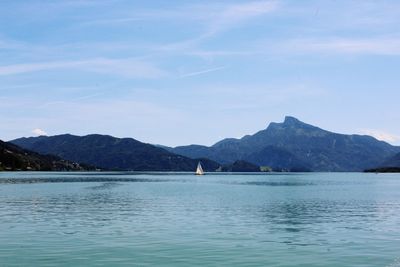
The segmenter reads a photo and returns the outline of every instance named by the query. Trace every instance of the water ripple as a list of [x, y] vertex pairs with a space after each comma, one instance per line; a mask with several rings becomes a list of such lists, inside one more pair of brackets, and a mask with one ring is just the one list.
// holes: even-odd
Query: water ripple
[[[176, 175], [124, 174], [120, 176], [106, 174], [90, 175], [84, 174], [47, 174], [32, 176], [25, 174], [0, 179], [0, 252], [0, 266], [194, 266], [389, 266], [396, 262], [400, 245], [400, 178], [395, 176], [374, 176], [359, 174], [349, 174], [265, 175], [211, 175], [204, 177], [196, 177], [190, 174]], [[6, 184], [6, 179], [15, 179]]]

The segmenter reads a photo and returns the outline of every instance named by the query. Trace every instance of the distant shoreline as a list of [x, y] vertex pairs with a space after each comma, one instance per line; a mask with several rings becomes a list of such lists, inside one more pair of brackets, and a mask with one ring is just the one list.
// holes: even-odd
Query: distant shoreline
[[[94, 173], [116, 173], [120, 174], [124, 173], [129, 174], [194, 174], [194, 171], [177, 171], [155, 170], [0, 170], [0, 174], [3, 173], [38, 173], [42, 172], [51, 173], [89, 173], [87, 174]], [[312, 173], [316, 174], [321, 173], [396, 173], [400, 172], [400, 168], [396, 167], [386, 167], [384, 168], [379, 168], [369, 169], [361, 171], [206, 171], [205, 174], [215, 175], [244, 174], [283, 174], [293, 174]]]
[[379, 167], [381, 168], [368, 169], [363, 172], [370, 173], [400, 173], [400, 167]]

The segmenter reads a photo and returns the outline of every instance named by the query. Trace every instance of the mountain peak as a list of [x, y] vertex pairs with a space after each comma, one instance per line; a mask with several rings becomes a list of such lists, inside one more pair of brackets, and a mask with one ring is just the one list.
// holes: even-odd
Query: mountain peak
[[317, 136], [324, 136], [329, 132], [327, 131], [319, 128], [310, 124], [303, 122], [296, 118], [291, 116], [286, 116], [283, 123], [270, 123], [266, 130], [279, 131], [292, 131], [292, 133], [297, 135], [302, 134], [300, 135]]
[[283, 124], [288, 125], [303, 124], [301, 121], [294, 117], [290, 116], [285, 116], [285, 118]]

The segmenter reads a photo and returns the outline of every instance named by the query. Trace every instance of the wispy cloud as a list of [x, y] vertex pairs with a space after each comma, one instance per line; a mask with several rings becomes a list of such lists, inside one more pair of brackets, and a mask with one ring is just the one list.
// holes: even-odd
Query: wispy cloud
[[180, 76], [182, 78], [190, 77], [195, 76], [196, 76], [208, 73], [217, 71], [222, 70], [228, 68], [225, 66], [221, 66], [219, 67], [211, 68], [199, 71], [187, 73]]
[[6, 40], [2, 39], [0, 39], [0, 49], [21, 49], [23, 46], [19, 43], [15, 41]]
[[83, 22], [83, 26], [97, 25], [104, 26], [117, 26], [123, 24], [129, 24], [138, 21], [143, 21], [147, 20], [156, 21], [164, 20], [173, 21], [184, 21], [187, 25], [197, 21], [196, 26], [202, 28], [199, 34], [191, 38], [164, 44], [152, 48], [163, 51], [180, 50], [188, 48], [193, 48], [201, 42], [214, 36], [219, 33], [224, 32], [241, 24], [247, 22], [252, 19], [277, 10], [279, 2], [276, 0], [270, 0], [268, 1], [253, 1], [237, 4], [228, 3], [230, 4], [186, 5], [177, 7], [173, 10], [141, 10], [130, 16], [124, 17], [120, 16]]
[[205, 16], [209, 17], [210, 13], [204, 12], [198, 12], [202, 10], [200, 10], [195, 6], [184, 6], [180, 7], [176, 7], [175, 9], [167, 10], [153, 9], [155, 10], [137, 10], [133, 12], [128, 16], [115, 15], [107, 18], [98, 19], [83, 21], [80, 26], [119, 26], [123, 24], [128, 24], [140, 21], [146, 21], [150, 20], [153, 21], [172, 20], [180, 20], [191, 21], [196, 20], [200, 21], [205, 20]]
[[146, 79], [157, 78], [167, 75], [167, 72], [149, 63], [130, 59], [116, 59], [96, 58], [96, 59], [69, 61], [56, 61], [48, 62], [28, 63], [0, 66], [0, 75], [12, 75], [33, 72], [48, 70], [69, 69], [109, 74], [118, 75], [130, 78], [142, 78]]
[[70, 99], [68, 100], [70, 101], [55, 101], [47, 102], [43, 104], [38, 106], [38, 108], [42, 108], [53, 105], [63, 104], [77, 102], [84, 100], [93, 99], [91, 98], [96, 98], [96, 97], [104, 95], [104, 93], [98, 93], [94, 94], [86, 95], [83, 96]]
[[[22, 43], [11, 40], [0, 40], [0, 48], [11, 48], [17, 50], [20, 56], [30, 57], [41, 54], [43, 58], [59, 58], [63, 55], [60, 61], [53, 61], [19, 64], [7, 66], [0, 66], [0, 75], [9, 75], [36, 71], [66, 68], [73, 68], [104, 73], [111, 73], [126, 76], [144, 76], [144, 78], [151, 78], [165, 75], [165, 72], [147, 63], [127, 60], [98, 58], [86, 60], [79, 59], [82, 55], [93, 56], [124, 51], [132, 55], [133, 51], [141, 51], [143, 56], [155, 53], [177, 53], [203, 57], [206, 52], [198, 52], [201, 44], [219, 33], [224, 32], [248, 22], [253, 19], [275, 11], [280, 3], [276, 0], [268, 1], [252, 1], [239, 3], [186, 4], [168, 10], [156, 9], [126, 10], [125, 14], [132, 13], [132, 16], [123, 16], [118, 12], [111, 12], [110, 17], [90, 16], [87, 20], [80, 18], [74, 22], [82, 26], [119, 26], [123, 24], [129, 25], [138, 21], [147, 21], [160, 23], [164, 21], [173, 23], [180, 22], [191, 25], [191, 29], [195, 29], [196, 34], [191, 38], [158, 43], [140, 42], [125, 42], [119, 43], [106, 41], [95, 43], [91, 42], [54, 44], [50, 46], [30, 43]], [[54, 4], [51, 8], [61, 9], [76, 5], [89, 6], [95, 3], [88, 1], [72, 1], [65, 6], [61, 4]], [[209, 55], [214, 54], [214, 56], [230, 54], [223, 51], [208, 52]], [[78, 58], [78, 60], [72, 61], [62, 59], [68, 57]], [[140, 65], [136, 69], [135, 65]], [[128, 70], [133, 68], [133, 71]]]
[[298, 39], [289, 41], [279, 47], [285, 49], [288, 49], [295, 52], [329, 53], [333, 53], [338, 54], [342, 53], [351, 54], [365, 54], [388, 55], [400, 55], [400, 38], [378, 37], [374, 37], [372, 38], [357, 39], [355, 38], [341, 38], [319, 39]]
[[361, 132], [363, 134], [372, 136], [379, 140], [391, 143], [396, 142], [400, 140], [400, 136], [390, 133], [381, 130], [373, 129], [362, 129]]
[[220, 4], [216, 3], [212, 4], [196, 4], [176, 6], [172, 9], [166, 10], [155, 9], [141, 10], [136, 10], [129, 16], [122, 16], [120, 15], [107, 18], [91, 20], [83, 22], [83, 25], [117, 25], [125, 23], [131, 23], [136, 21], [155, 20], [171, 20], [178, 21], [183, 20], [188, 22], [191, 21], [196, 21], [206, 23], [209, 27], [209, 33], [213, 32], [214, 33], [223, 30], [243, 21], [274, 11], [278, 6], [278, 0], [262, 0], [260, 1], [253, 1], [237, 4], [227, 3], [229, 4]]
[[[201, 44], [218, 34], [229, 30], [235, 27], [247, 22], [252, 19], [277, 10], [279, 1], [270, 0], [272, 1], [253, 1], [240, 4], [211, 5], [207, 6], [192, 6], [189, 11], [184, 11], [185, 14], [190, 16], [184, 19], [191, 20], [194, 18], [202, 24], [203, 30], [201, 30], [199, 34], [191, 38], [164, 44], [147, 46], [155, 51], [167, 52], [175, 52], [186, 55], [199, 56], [203, 58], [208, 57], [232, 55], [244, 55], [248, 52], [240, 51], [205, 51], [198, 48], [202, 45]], [[182, 19], [182, 16], [170, 18], [175, 20], [178, 18]]]
[[252, 2], [248, 2], [241, 4], [236, 4], [227, 6], [223, 8], [213, 20], [209, 21], [209, 28], [205, 36], [209, 36], [228, 29], [236, 25], [246, 21], [253, 18], [269, 13], [276, 10], [278, 6], [278, 1], [254, 1]]

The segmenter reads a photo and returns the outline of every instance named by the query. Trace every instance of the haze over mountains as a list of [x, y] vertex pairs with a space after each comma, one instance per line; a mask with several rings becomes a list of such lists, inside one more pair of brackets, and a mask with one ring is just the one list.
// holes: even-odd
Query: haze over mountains
[[293, 117], [286, 117], [283, 123], [270, 123], [268, 127], [252, 135], [247, 135], [240, 139], [229, 138], [220, 141], [210, 147], [198, 145], [181, 146], [173, 148], [167, 147], [160, 147], [140, 142], [132, 138], [118, 138], [98, 134], [83, 136], [64, 135], [21, 138], [11, 141], [14, 144], [39, 153], [55, 155], [68, 160], [85, 163], [107, 169], [118, 170], [163, 171], [193, 171], [198, 161], [201, 160], [206, 171], [225, 170], [239, 170], [243, 167], [247, 170], [255, 170], [255, 166], [267, 166], [274, 170], [282, 171], [359, 171], [380, 166], [400, 152], [400, 147], [396, 147], [369, 136], [339, 134], [327, 131], [300, 121]]

